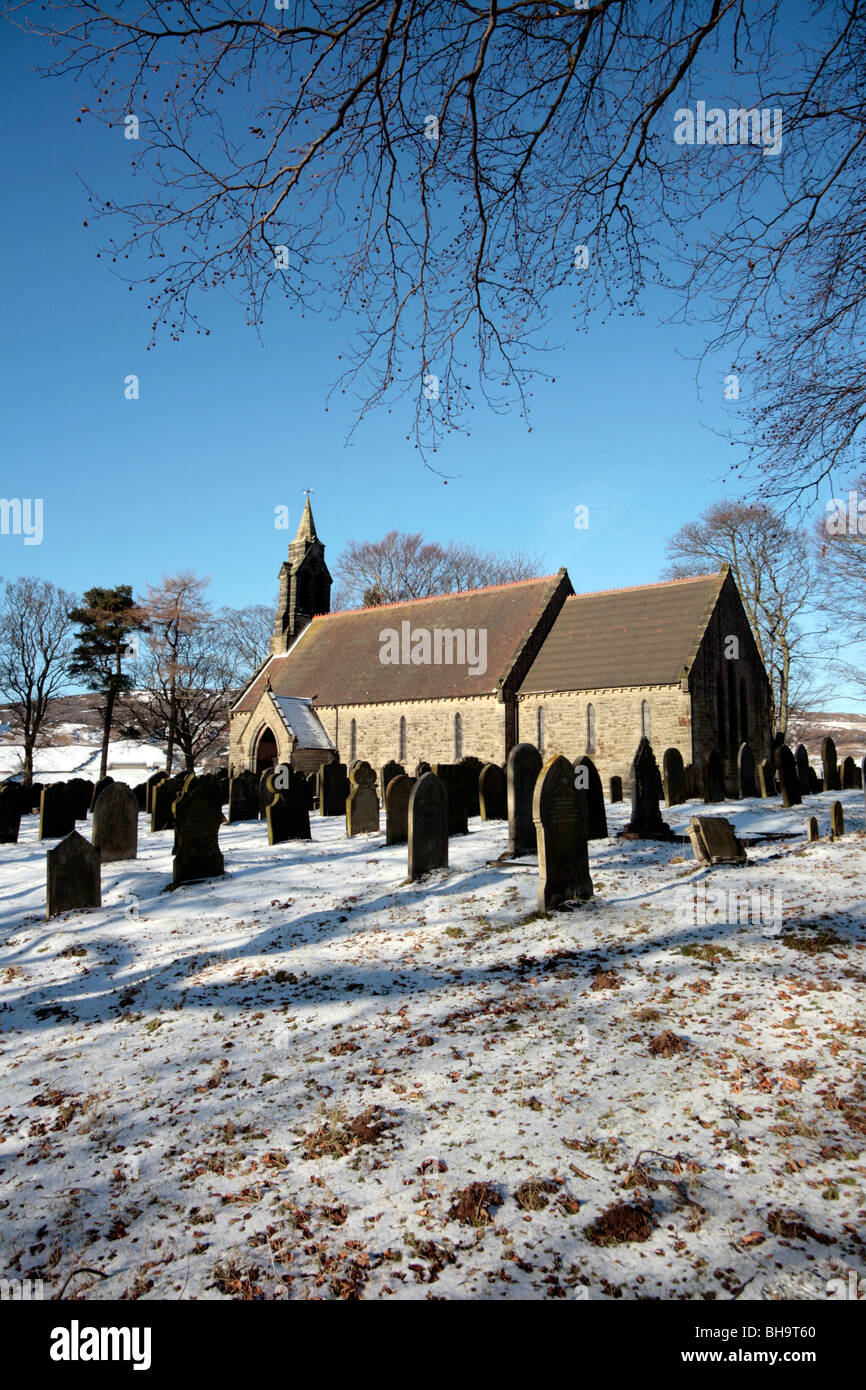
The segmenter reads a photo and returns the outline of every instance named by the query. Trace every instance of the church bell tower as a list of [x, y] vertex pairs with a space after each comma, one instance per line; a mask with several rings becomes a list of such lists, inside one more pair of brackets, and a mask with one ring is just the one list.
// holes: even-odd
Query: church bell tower
[[329, 612], [332, 579], [324, 560], [325, 547], [317, 535], [308, 494], [295, 538], [289, 545], [288, 559], [281, 567], [279, 574], [279, 599], [271, 647], [271, 654], [284, 654], [313, 616]]

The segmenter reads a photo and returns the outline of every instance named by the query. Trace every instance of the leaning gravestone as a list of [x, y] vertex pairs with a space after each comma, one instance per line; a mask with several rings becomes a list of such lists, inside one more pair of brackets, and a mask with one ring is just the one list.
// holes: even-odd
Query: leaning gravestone
[[509, 852], [514, 857], [536, 852], [537, 846], [536, 830], [532, 813], [533, 798], [536, 782], [542, 767], [542, 760], [537, 748], [530, 743], [518, 743], [509, 753], [507, 763], [507, 800], [509, 835]]
[[163, 771], [156, 771], [145, 781], [146, 791], [145, 810], [146, 814], [152, 814], [152, 798], [154, 788], [163, 781], [167, 780], [167, 774]]
[[386, 845], [408, 843], [408, 818], [409, 802], [416, 780], [405, 775], [390, 778], [385, 795], [386, 829]]
[[47, 889], [46, 894], [46, 918], [49, 919], [63, 912], [88, 910], [101, 907], [101, 852], [73, 829], [58, 845], [47, 851], [46, 860]]
[[338, 762], [321, 764], [317, 776], [319, 807], [319, 815], [324, 816], [345, 815], [347, 799], [350, 791], [348, 776], [345, 764]]
[[75, 820], [86, 820], [91, 801], [93, 786], [86, 778], [73, 778], [68, 780], [66, 784], [73, 802]]
[[685, 775], [685, 769], [682, 755], [678, 749], [671, 747], [665, 750], [663, 754], [663, 783], [665, 803], [668, 807], [681, 804], [686, 800]]
[[466, 808], [467, 817], [471, 818], [480, 815], [479, 789], [479, 778], [483, 764], [481, 760], [473, 756], [468, 756], [460, 759], [457, 764], [463, 775], [464, 781], [464, 800]]
[[408, 878], [415, 881], [430, 870], [448, 867], [448, 798], [444, 785], [434, 773], [428, 771], [417, 779], [410, 795], [408, 811]]
[[743, 742], [739, 747], [737, 760], [739, 793], [740, 799], [748, 799], [757, 797], [756, 772], [754, 754], [749, 742]]
[[696, 860], [710, 864], [744, 863], [748, 857], [730, 822], [727, 818], [712, 816], [697, 816], [690, 820], [688, 832]]
[[22, 789], [18, 783], [8, 783], [0, 787], [0, 843], [17, 843], [20, 827], [23, 800]]
[[725, 800], [725, 793], [724, 772], [722, 760], [718, 750], [712, 749], [705, 759], [703, 773], [703, 798], [706, 803], [717, 803]]
[[220, 811], [214, 808], [212, 801], [199, 787], [193, 786], [190, 791], [178, 797], [175, 804], [175, 837], [173, 886], [224, 874], [224, 859], [218, 843], [219, 828], [224, 819]]
[[617, 775], [612, 775], [609, 781], [611, 803], [621, 803], [623, 799], [623, 787], [622, 778]]
[[228, 818], [229, 823], [234, 823], [258, 819], [259, 806], [258, 787], [253, 771], [245, 770], [229, 781]]
[[796, 761], [791, 749], [783, 743], [775, 749], [774, 758], [784, 806], [789, 807], [802, 804], [802, 796], [800, 790]]
[[397, 777], [406, 775], [404, 766], [392, 759], [386, 762], [380, 769], [379, 776], [379, 792], [383, 802], [384, 803], [387, 788], [391, 780]]
[[770, 798], [776, 796], [776, 790], [775, 773], [773, 765], [769, 759], [763, 759], [759, 766], [758, 775], [760, 794], [762, 798]]
[[853, 790], [856, 786], [856, 766], [854, 758], [851, 755], [844, 757], [841, 768], [841, 782], [842, 790]]
[[586, 810], [588, 821], [588, 838], [592, 840], [608, 838], [608, 830], [602, 783], [600, 776], [594, 763], [588, 755], [582, 755], [573, 763], [573, 777], [576, 789], [584, 792], [586, 796]]
[[91, 814], [98, 798], [104, 788], [114, 782], [113, 778], [107, 776], [97, 780], [91, 789], [91, 798], [89, 806]]
[[821, 741], [821, 757], [823, 768], [824, 791], [841, 791], [841, 781], [838, 768], [835, 744], [832, 738], [828, 736]]
[[134, 793], [126, 784], [116, 782], [104, 788], [93, 808], [92, 844], [101, 851], [101, 863], [137, 859], [138, 803]]
[[39, 829], [39, 839], [61, 838], [68, 835], [75, 827], [74, 805], [65, 783], [58, 782], [45, 785], [41, 794]]
[[812, 793], [812, 787], [810, 773], [811, 771], [808, 752], [805, 746], [801, 743], [796, 746], [794, 754], [801, 796]]
[[807, 840], [810, 842], [817, 842], [819, 839], [819, 830], [817, 818], [813, 816], [809, 818], [807, 826]]
[[551, 908], [573, 900], [585, 900], [593, 896], [593, 887], [589, 871], [587, 794], [575, 785], [575, 769], [564, 756], [556, 756], [546, 763], [536, 780], [533, 795], [533, 819], [536, 831], [539, 875], [537, 901], [539, 913], [547, 914]]
[[379, 832], [379, 801], [376, 792], [376, 774], [369, 763], [359, 759], [352, 766], [349, 778], [350, 788], [345, 807], [347, 837], [353, 837], [359, 833]]
[[449, 810], [448, 832], [450, 836], [468, 833], [467, 784], [466, 773], [460, 764], [434, 764], [432, 770], [445, 788]]
[[479, 778], [479, 813], [482, 820], [487, 821], [507, 819], [507, 792], [506, 773], [496, 763], [488, 763], [483, 765]]
[[649, 740], [644, 735], [640, 740], [632, 766], [632, 798], [631, 819], [621, 834], [625, 837], [667, 840], [672, 838], [672, 831], [662, 818], [659, 806], [659, 777], [657, 763]]
[[844, 816], [842, 802], [836, 801], [832, 803], [831, 812], [831, 817], [832, 839], [841, 838], [844, 834]]

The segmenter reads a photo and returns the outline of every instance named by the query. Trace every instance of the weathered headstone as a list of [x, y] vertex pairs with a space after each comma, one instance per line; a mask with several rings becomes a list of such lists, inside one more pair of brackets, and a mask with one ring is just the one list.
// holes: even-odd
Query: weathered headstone
[[718, 750], [712, 749], [705, 759], [703, 771], [703, 798], [706, 803], [717, 803], [725, 800], [725, 787], [723, 762]]
[[346, 804], [350, 788], [345, 764], [336, 762], [322, 764], [319, 768], [317, 778], [319, 812], [320, 816], [346, 815]]
[[92, 839], [93, 845], [101, 850], [101, 863], [137, 859], [138, 803], [133, 791], [126, 784], [115, 782], [103, 788], [93, 810]]
[[92, 813], [98, 798], [104, 788], [114, 782], [113, 778], [107, 776], [97, 780], [91, 789], [91, 798], [89, 808], [90, 812]]
[[849, 755], [843, 759], [841, 769], [841, 782], [842, 790], [853, 790], [856, 786], [856, 766], [854, 758]]
[[87, 779], [81, 778], [73, 778], [68, 780], [66, 784], [72, 799], [75, 820], [86, 820], [90, 807], [93, 788], [91, 783]]
[[408, 879], [415, 880], [431, 870], [448, 866], [448, 800], [445, 787], [434, 773], [426, 772], [417, 779], [410, 795], [408, 813]]
[[759, 764], [758, 775], [760, 794], [762, 798], [773, 798], [776, 794], [775, 772], [773, 765], [769, 759], [765, 759]]
[[841, 838], [844, 834], [844, 816], [842, 804], [839, 800], [833, 802], [831, 809], [831, 826], [833, 839]]
[[152, 833], [172, 829], [174, 825], [174, 818], [173, 809], [174, 803], [181, 793], [185, 776], [179, 775], [164, 780], [155, 785], [151, 793], [151, 823], [150, 828]]
[[744, 848], [734, 832], [733, 826], [727, 818], [712, 816], [697, 816], [690, 819], [688, 833], [696, 860], [710, 864], [739, 863], [745, 862], [747, 857]]
[[669, 807], [681, 804], [686, 800], [685, 773], [685, 767], [681, 752], [677, 748], [669, 747], [663, 752], [663, 784], [665, 804]]
[[808, 750], [801, 742], [796, 748], [794, 754], [801, 796], [812, 793], [811, 771]]
[[460, 759], [457, 764], [463, 774], [464, 782], [464, 800], [466, 808], [467, 817], [480, 816], [479, 789], [479, 778], [483, 764], [481, 760], [473, 756], [467, 756]]
[[781, 789], [784, 807], [802, 804], [796, 761], [790, 748], [783, 744], [775, 748], [774, 757], [778, 782]]
[[743, 742], [740, 746], [737, 759], [739, 794], [741, 799], [753, 798], [757, 796], [756, 773], [754, 754], [749, 742]]
[[467, 788], [467, 780], [465, 770], [458, 764], [444, 764], [438, 763], [433, 765], [432, 770], [445, 788], [449, 809], [448, 830], [449, 836], [468, 833]]
[[7, 783], [0, 787], [0, 844], [17, 843], [20, 828], [23, 800], [22, 789], [18, 783]]
[[416, 779], [418, 779], [427, 772], [431, 771], [431, 764], [421, 759], [416, 765], [414, 774]]
[[219, 828], [224, 819], [220, 811], [214, 808], [212, 801], [199, 787], [193, 786], [189, 792], [178, 797], [175, 804], [175, 837], [173, 886], [224, 874], [224, 859], [218, 843]]
[[22, 790], [24, 797], [24, 810], [29, 814], [39, 814], [41, 809], [41, 795], [45, 785], [40, 782], [32, 782], [29, 787], [23, 787]]
[[347, 836], [353, 837], [359, 833], [379, 832], [379, 801], [376, 791], [376, 774], [369, 763], [361, 759], [352, 764], [349, 777], [350, 790], [345, 807]]
[[591, 840], [608, 838], [608, 830], [602, 783], [601, 778], [593, 761], [588, 755], [582, 755], [573, 763], [573, 775], [576, 789], [584, 792], [586, 796], [586, 810], [588, 825], [588, 838]]
[[83, 911], [101, 907], [101, 853], [73, 828], [58, 845], [48, 850], [46, 856], [46, 919], [68, 911]]
[[210, 799], [216, 810], [221, 812], [222, 804], [222, 789], [218, 776], [213, 773], [206, 773], [197, 778], [197, 784]]
[[507, 785], [505, 771], [495, 763], [488, 763], [483, 765], [479, 778], [479, 811], [482, 821], [507, 820]]
[[266, 818], [269, 844], [273, 844], [291, 840], [308, 840], [312, 839], [309, 816], [309, 794], [302, 774], [291, 770], [287, 785], [285, 777], [274, 778], [274, 782], [284, 786], [284, 790], [274, 790], [266, 805]]
[[385, 796], [386, 828], [386, 845], [408, 843], [408, 813], [411, 794], [417, 780], [404, 775], [393, 777], [389, 780]]
[[632, 766], [631, 818], [621, 835], [637, 838], [666, 839], [672, 838], [671, 828], [663, 821], [659, 806], [659, 781], [658, 766], [649, 740], [644, 735], [640, 740]]
[[611, 803], [621, 803], [623, 799], [623, 785], [621, 776], [614, 775], [609, 778], [610, 794], [610, 799]]
[[162, 770], [153, 773], [150, 777], [146, 779], [145, 785], [147, 789], [146, 794], [145, 811], [149, 816], [152, 812], [152, 798], [154, 788], [161, 782], [167, 779], [167, 774]]
[[587, 794], [576, 786], [575, 767], [565, 757], [557, 756], [548, 761], [537, 778], [533, 794], [533, 819], [536, 831], [539, 877], [537, 899], [539, 913], [546, 914], [553, 907], [574, 900], [585, 900], [593, 896], [588, 857], [588, 827]]
[[823, 779], [819, 779], [814, 769], [810, 766], [808, 770], [809, 780], [809, 791], [811, 795], [820, 794], [823, 790]]
[[821, 757], [823, 768], [824, 791], [841, 791], [841, 781], [838, 768], [836, 748], [832, 737], [826, 736], [821, 743]]
[[255, 774], [247, 769], [231, 779], [229, 784], [228, 821], [232, 824], [239, 822], [258, 819], [259, 807], [258, 785]]
[[696, 770], [692, 763], [687, 763], [684, 769], [684, 779], [686, 796], [686, 800], [690, 800], [699, 799], [699, 795], [698, 782]]
[[819, 840], [819, 830], [817, 818], [813, 816], [809, 818], [807, 826], [807, 840], [810, 842], [815, 842]]
[[506, 767], [509, 838], [509, 850], [512, 857], [536, 852], [537, 846], [536, 830], [532, 814], [532, 808], [535, 785], [542, 766], [542, 760], [538, 749], [530, 743], [518, 743], [509, 753]]
[[137, 810], [141, 813], [145, 812], [147, 787], [146, 783], [142, 782], [133, 786], [133, 792], [136, 798]]
[[863, 771], [860, 765], [855, 764], [855, 780], [854, 785], [856, 790], [863, 790]]
[[39, 839], [49, 839], [66, 837], [74, 828], [75, 824], [74, 806], [72, 799], [64, 782], [45, 784], [41, 796], [39, 830]]
[[378, 785], [379, 794], [384, 804], [387, 787], [390, 781], [399, 776], [406, 775], [404, 766], [392, 759], [384, 763], [380, 769]]

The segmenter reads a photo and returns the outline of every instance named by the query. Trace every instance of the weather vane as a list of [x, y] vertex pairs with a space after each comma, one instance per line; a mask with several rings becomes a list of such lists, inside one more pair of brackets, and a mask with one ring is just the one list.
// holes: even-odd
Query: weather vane
[[307, 498], [314, 492], [314, 488], [305, 488], [303, 490]]

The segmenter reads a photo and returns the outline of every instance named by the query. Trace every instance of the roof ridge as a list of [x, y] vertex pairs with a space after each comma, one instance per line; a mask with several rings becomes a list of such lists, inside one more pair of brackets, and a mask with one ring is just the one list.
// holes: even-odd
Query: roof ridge
[[358, 608], [337, 610], [327, 613], [314, 615], [310, 623], [326, 619], [337, 618], [354, 614], [375, 612], [456, 597], [461, 597], [544, 582], [558, 578], [559, 572], [548, 575], [536, 576], [528, 579], [508, 581], [495, 585], [485, 586], [478, 588], [452, 591], [424, 596], [419, 598], [398, 600], [390, 604], [363, 606]]
[[594, 591], [577, 592], [567, 598], [566, 603], [573, 598], [591, 597], [609, 594], [642, 591], [681, 584], [691, 583], [703, 580], [724, 578], [720, 571], [713, 571], [695, 575], [679, 577], [671, 580], [657, 581], [649, 583]]

